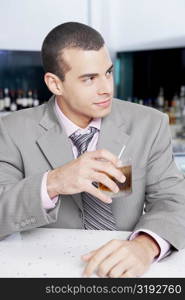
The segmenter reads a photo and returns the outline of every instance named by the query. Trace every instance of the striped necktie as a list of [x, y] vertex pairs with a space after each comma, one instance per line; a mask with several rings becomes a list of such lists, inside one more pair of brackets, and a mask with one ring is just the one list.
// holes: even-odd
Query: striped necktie
[[[84, 216], [83, 225], [85, 229], [100, 230], [117, 230], [115, 219], [112, 212], [112, 203], [105, 203], [88, 193], [84, 192], [82, 194], [82, 200], [84, 212]], [[72, 141], [73, 143], [76, 147], [78, 152], [78, 157], [82, 154], [86, 151], [87, 151], [88, 146], [94, 135], [98, 130], [98, 129], [94, 127], [90, 127], [90, 132], [85, 134], [76, 135], [75, 132], [69, 137]], [[94, 182], [93, 185], [98, 186]]]

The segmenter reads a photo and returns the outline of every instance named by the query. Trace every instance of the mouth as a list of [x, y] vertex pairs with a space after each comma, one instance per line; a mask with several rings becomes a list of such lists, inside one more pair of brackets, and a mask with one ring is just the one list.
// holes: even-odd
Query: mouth
[[95, 103], [94, 104], [100, 107], [108, 107], [111, 103], [111, 98], [108, 99], [101, 102]]

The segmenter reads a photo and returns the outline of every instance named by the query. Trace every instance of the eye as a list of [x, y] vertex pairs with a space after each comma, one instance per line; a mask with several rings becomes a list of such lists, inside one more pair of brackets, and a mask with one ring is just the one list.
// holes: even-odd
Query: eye
[[89, 77], [85, 79], [82, 81], [86, 83], [91, 83], [93, 81], [94, 77]]
[[106, 74], [111, 75], [113, 73], [113, 69], [112, 69], [106, 72], [108, 73]]

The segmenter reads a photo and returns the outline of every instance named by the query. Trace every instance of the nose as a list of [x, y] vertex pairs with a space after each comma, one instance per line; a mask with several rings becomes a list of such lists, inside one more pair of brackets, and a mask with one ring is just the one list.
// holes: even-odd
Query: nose
[[97, 90], [98, 90], [98, 94], [111, 94], [113, 90], [113, 81], [109, 79], [105, 78], [104, 78], [100, 80]]

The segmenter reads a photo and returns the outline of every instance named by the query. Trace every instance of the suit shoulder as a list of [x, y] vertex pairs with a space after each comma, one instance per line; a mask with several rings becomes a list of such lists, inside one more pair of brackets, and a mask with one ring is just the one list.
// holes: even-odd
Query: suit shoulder
[[7, 128], [16, 127], [22, 126], [24, 129], [24, 125], [28, 124], [29, 123], [33, 125], [35, 123], [36, 125], [41, 118], [44, 112], [46, 107], [46, 103], [43, 104], [33, 108], [24, 109], [19, 111], [14, 112], [2, 117], [2, 120], [5, 125]]
[[135, 118], [138, 120], [161, 120], [164, 116], [165, 114], [154, 108], [130, 102], [127, 101], [114, 98], [113, 103], [113, 107], [114, 111], [125, 116], [130, 119], [131, 118]]

